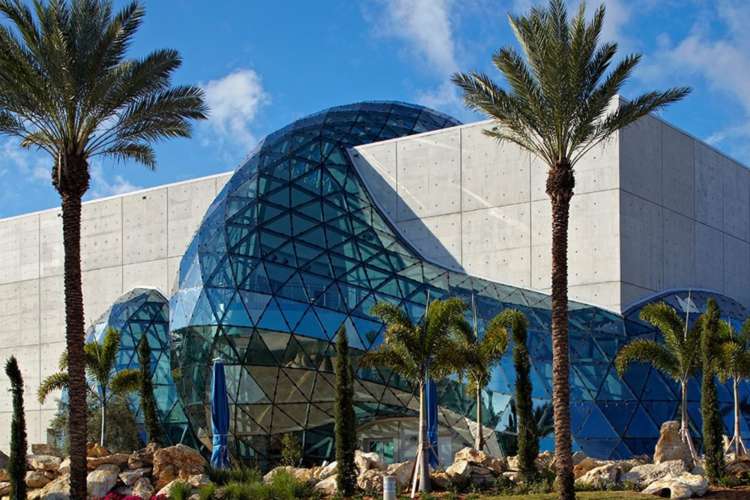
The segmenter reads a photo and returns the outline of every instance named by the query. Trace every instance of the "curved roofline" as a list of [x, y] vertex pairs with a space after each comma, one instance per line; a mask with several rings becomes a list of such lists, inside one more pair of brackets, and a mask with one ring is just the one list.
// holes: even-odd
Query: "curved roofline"
[[673, 295], [679, 293], [687, 293], [694, 292], [709, 293], [729, 299], [744, 307], [744, 305], [732, 297], [712, 289], [704, 288], [671, 288], [656, 292], [643, 298], [632, 304], [620, 314], [624, 317], [630, 314], [635, 310], [641, 307], [647, 303], [652, 302], [658, 299], [669, 295]]

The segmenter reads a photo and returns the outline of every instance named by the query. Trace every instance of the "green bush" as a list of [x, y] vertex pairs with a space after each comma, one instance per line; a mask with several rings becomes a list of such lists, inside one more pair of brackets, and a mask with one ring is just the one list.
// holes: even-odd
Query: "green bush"
[[200, 487], [198, 492], [199, 500], [213, 500], [217, 491], [217, 487], [215, 483], [210, 483], [201, 487]]
[[192, 492], [191, 486], [186, 483], [182, 482], [176, 482], [172, 487], [170, 492], [169, 499], [172, 500], [188, 500]]
[[299, 440], [293, 433], [287, 433], [282, 436], [281, 441], [281, 465], [298, 467], [302, 459], [302, 448]]
[[[220, 490], [206, 491], [206, 496], [201, 498], [206, 500], [219, 497], [225, 500], [292, 500], [301, 498], [314, 499], [319, 497], [311, 485], [297, 480], [293, 475], [285, 471], [279, 471], [268, 484], [264, 484], [258, 472], [253, 469], [244, 469], [253, 472], [247, 476], [250, 480], [229, 480]], [[246, 472], [237, 471], [234, 477], [238, 477]]]
[[262, 473], [256, 468], [240, 465], [229, 469], [217, 469], [210, 467], [207, 470], [207, 474], [212, 482], [220, 486], [225, 485], [231, 482], [242, 483], [262, 482]]

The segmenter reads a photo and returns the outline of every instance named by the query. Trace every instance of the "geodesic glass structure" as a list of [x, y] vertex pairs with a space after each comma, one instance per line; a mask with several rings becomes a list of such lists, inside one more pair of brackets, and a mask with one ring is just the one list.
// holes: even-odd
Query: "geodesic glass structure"
[[[534, 402], [546, 422], [550, 421], [551, 381], [550, 296], [453, 272], [427, 261], [390, 225], [361, 180], [349, 156], [350, 147], [458, 125], [455, 120], [425, 108], [401, 103], [377, 102], [335, 107], [298, 121], [268, 136], [235, 173], [211, 206], [180, 264], [178, 288], [170, 303], [175, 381], [193, 431], [205, 442], [210, 429], [209, 398], [211, 361], [218, 356], [225, 362], [230, 405], [230, 452], [237, 457], [264, 465], [278, 457], [280, 435], [293, 432], [299, 436], [308, 460], [330, 459], [333, 451], [333, 428], [335, 332], [345, 326], [356, 372], [355, 409], [360, 426], [414, 417], [418, 409], [413, 386], [392, 372], [358, 367], [358, 357], [381, 343], [383, 325], [368, 313], [378, 300], [401, 305], [416, 321], [423, 313], [426, 301], [458, 295], [476, 304], [479, 333], [493, 316], [509, 306], [523, 311], [528, 318]], [[570, 302], [571, 395], [573, 434], [576, 447], [597, 458], [621, 458], [653, 450], [660, 422], [675, 416], [677, 400], [673, 392], [655, 394], [652, 379], [669, 387], [669, 382], [640, 366], [621, 379], [612, 364], [620, 347], [636, 336], [650, 334], [639, 322], [589, 305]], [[510, 349], [499, 365], [483, 397], [485, 428], [494, 429], [500, 448], [514, 433], [511, 399], [515, 382]], [[470, 444], [476, 403], [454, 379], [438, 383], [439, 423]], [[540, 442], [544, 450], [554, 447], [551, 433]]]
[[[101, 342], [107, 330], [112, 327], [120, 333], [120, 347], [116, 358], [115, 371], [130, 369], [141, 369], [137, 349], [140, 341], [145, 336], [148, 340], [151, 351], [151, 365], [150, 370], [159, 421], [163, 429], [163, 440], [172, 444], [193, 442], [187, 420], [172, 377], [170, 359], [169, 302], [158, 290], [147, 288], [136, 288], [121, 296], [87, 331], [87, 342], [96, 341]], [[128, 398], [138, 424], [143, 427], [143, 417], [138, 394], [132, 394]]]

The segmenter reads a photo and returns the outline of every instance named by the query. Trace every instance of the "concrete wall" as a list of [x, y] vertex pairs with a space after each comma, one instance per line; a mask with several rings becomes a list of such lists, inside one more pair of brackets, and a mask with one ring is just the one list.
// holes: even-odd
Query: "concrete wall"
[[[481, 122], [358, 147], [351, 152], [355, 165], [377, 201], [399, 230], [424, 257], [445, 266], [503, 283], [549, 293], [551, 261], [551, 217], [549, 201], [545, 193], [546, 166], [513, 144], [499, 144], [482, 133], [489, 122]], [[576, 194], [572, 201], [569, 245], [569, 284], [571, 298], [615, 310], [620, 308], [620, 228], [616, 222], [619, 212], [618, 137], [592, 151], [578, 163]]]
[[621, 216], [622, 292], [621, 301], [624, 306], [648, 294], [665, 289], [687, 287], [711, 289], [735, 298], [750, 307], [750, 170], [712, 148], [659, 119], [649, 117], [622, 131], [620, 139]]
[[[122, 294], [139, 285], [157, 287], [168, 297], [176, 279], [180, 259], [209, 205], [231, 174], [222, 174], [85, 203], [83, 207], [82, 239], [81, 243], [85, 316], [87, 325], [94, 321]], [[0, 362], [15, 354], [24, 376], [26, 416], [30, 443], [45, 442], [47, 424], [56, 411], [56, 398], [51, 396], [43, 406], [36, 401], [36, 391], [42, 379], [57, 370], [58, 359], [64, 347], [63, 247], [60, 211], [55, 209], [0, 220]], [[8, 452], [11, 403], [7, 377], [0, 378], [0, 450]]]

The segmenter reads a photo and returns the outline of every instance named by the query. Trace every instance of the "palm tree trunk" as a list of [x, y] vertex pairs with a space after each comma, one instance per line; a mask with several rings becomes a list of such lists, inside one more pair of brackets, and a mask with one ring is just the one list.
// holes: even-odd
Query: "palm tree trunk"
[[745, 450], [741, 435], [740, 424], [741, 413], [740, 412], [738, 388], [738, 381], [737, 377], [733, 377], [734, 419], [734, 434], [732, 439], [734, 443], [735, 453], [735, 457], [739, 457], [744, 454]]
[[430, 484], [428, 457], [428, 450], [427, 429], [425, 399], [425, 382], [420, 380], [419, 387], [420, 404], [419, 419], [419, 446], [421, 454], [418, 466], [420, 471], [419, 484], [419, 492], [424, 493], [431, 491]]
[[552, 274], [551, 278], [552, 322], [552, 350], [553, 400], [555, 435], [555, 458], [559, 496], [560, 500], [571, 500], [575, 498], [573, 469], [571, 449], [572, 445], [570, 419], [569, 356], [568, 325], [567, 267], [568, 228], [570, 201], [573, 195], [574, 181], [573, 171], [567, 159], [562, 159], [549, 169], [547, 181], [546, 191], [551, 200], [552, 210]]
[[86, 442], [87, 438], [86, 425], [87, 415], [84, 346], [84, 318], [80, 250], [81, 210], [81, 195], [62, 194], [62, 206], [64, 257], [64, 282], [66, 326], [66, 344], [68, 359], [69, 384], [68, 389], [69, 399], [70, 471], [70, 499], [81, 500], [86, 499], [86, 478], [87, 474], [86, 453]]
[[484, 447], [484, 439], [482, 423], [482, 398], [481, 389], [477, 383], [476, 394], [476, 406], [477, 404], [476, 412], [477, 432], [475, 442], [475, 448], [480, 451], [482, 451]]
[[102, 387], [101, 391], [102, 395], [101, 406], [101, 419], [100, 442], [100, 446], [105, 447], [106, 421], [107, 395], [106, 388]]
[[695, 462], [698, 458], [698, 454], [693, 443], [689, 428], [689, 422], [687, 404], [687, 380], [683, 380], [681, 383], [681, 426], [680, 431], [683, 442], [687, 444], [690, 450], [691, 456]]

